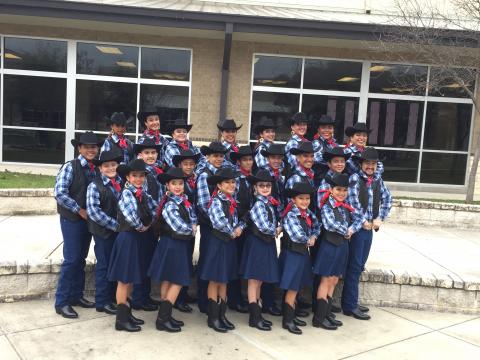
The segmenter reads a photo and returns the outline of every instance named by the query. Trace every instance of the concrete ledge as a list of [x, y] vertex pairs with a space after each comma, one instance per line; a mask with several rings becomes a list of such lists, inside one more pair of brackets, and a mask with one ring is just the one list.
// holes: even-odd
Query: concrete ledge
[[56, 202], [53, 196], [53, 189], [0, 189], [0, 215], [5, 215], [9, 216], [14, 215], [50, 215], [56, 213]]

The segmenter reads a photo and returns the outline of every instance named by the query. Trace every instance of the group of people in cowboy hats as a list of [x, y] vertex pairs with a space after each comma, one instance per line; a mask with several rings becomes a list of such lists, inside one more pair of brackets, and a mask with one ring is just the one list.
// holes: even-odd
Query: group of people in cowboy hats
[[[197, 148], [187, 137], [192, 125], [181, 119], [171, 122], [170, 139], [160, 134], [160, 114], [154, 109], [145, 109], [136, 116], [145, 131], [135, 144], [125, 137], [127, 118], [122, 112], [115, 113], [109, 118], [110, 134], [103, 142], [92, 132], [85, 132], [71, 142], [79, 155], [62, 166], [56, 179], [55, 194], [63, 238], [63, 261], [55, 298], [55, 311], [65, 318], [78, 318], [75, 307], [94, 308], [98, 311], [115, 315], [115, 329], [131, 332], [140, 331], [145, 322], [131, 311], [158, 311], [155, 325], [158, 330], [179, 333], [185, 322], [173, 318], [173, 309], [186, 313], [193, 312], [191, 304], [197, 302], [199, 311], [206, 314], [208, 327], [221, 334], [235, 329], [235, 325], [226, 317], [227, 309], [248, 314], [248, 326], [264, 331], [272, 330], [273, 323], [265, 315], [282, 316], [282, 327], [293, 334], [301, 334], [311, 307], [313, 327], [334, 330], [343, 325], [336, 312], [362, 320], [369, 320], [368, 308], [358, 303], [359, 280], [369, 254], [374, 231], [378, 231], [389, 214], [392, 198], [382, 179], [383, 167], [376, 149], [367, 145], [369, 130], [362, 122], [344, 130], [349, 140], [344, 148], [334, 138], [335, 120], [325, 115], [315, 122], [316, 133], [312, 140], [306, 138], [307, 128], [312, 126], [306, 114], [299, 112], [289, 119], [292, 135], [286, 145], [275, 142], [276, 125], [270, 118], [262, 118], [254, 128], [258, 141], [254, 146], [237, 144], [237, 132], [242, 127], [230, 118], [217, 124], [222, 139]], [[85, 264], [92, 236], [95, 244], [95, 302], [84, 298]], [[194, 272], [193, 259], [195, 239], [199, 239], [199, 254], [196, 270], [196, 297], [189, 289]], [[333, 293], [340, 277], [344, 283], [340, 304], [333, 304]], [[312, 289], [312, 301], [299, 295], [307, 286]], [[159, 285], [154, 293], [152, 284]]]

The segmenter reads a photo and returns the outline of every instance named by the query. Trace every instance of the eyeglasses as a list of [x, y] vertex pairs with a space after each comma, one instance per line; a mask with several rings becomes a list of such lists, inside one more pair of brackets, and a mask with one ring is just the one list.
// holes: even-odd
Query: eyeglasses
[[256, 186], [259, 188], [271, 188], [272, 186], [272, 184], [270, 183], [266, 183], [268, 184], [257, 184]]

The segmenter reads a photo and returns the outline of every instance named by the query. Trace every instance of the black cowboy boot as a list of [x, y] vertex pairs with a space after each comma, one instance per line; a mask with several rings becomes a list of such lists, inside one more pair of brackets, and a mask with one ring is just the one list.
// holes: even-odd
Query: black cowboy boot
[[129, 320], [132, 324], [137, 325], [144, 325], [144, 320], [137, 318], [132, 314], [132, 308], [129, 308]]
[[219, 309], [219, 319], [220, 321], [224, 326], [227, 330], [231, 330], [235, 329], [235, 328], [234, 324], [229, 321], [225, 316], [227, 308], [227, 303], [222, 299], [220, 300]]
[[294, 323], [295, 315], [295, 311], [289, 304], [285, 303], [283, 305], [283, 312], [282, 327], [287, 330], [291, 333], [299, 335], [302, 334], [302, 330], [298, 328], [296, 324]]
[[250, 327], [254, 327], [260, 330], [266, 331], [270, 331], [271, 327], [264, 322], [261, 317], [261, 311], [260, 306], [256, 303], [250, 303], [249, 306], [249, 325]]
[[313, 317], [312, 321], [312, 325], [315, 327], [319, 327], [323, 328], [327, 330], [336, 330], [337, 328], [338, 327], [334, 325], [326, 318], [328, 309], [328, 302], [324, 299], [321, 298], [317, 300], [317, 304], [316, 311]]
[[258, 307], [259, 305], [260, 311], [260, 317], [262, 321], [264, 324], [265, 325], [270, 327], [274, 324], [271, 321], [264, 318], [263, 318], [262, 314], [263, 310], [263, 306], [261, 305], [260, 304], [258, 300], [257, 303]]
[[172, 304], [166, 300], [161, 302], [159, 307], [158, 314], [156, 322], [156, 326], [157, 330], [171, 332], [177, 332], [182, 331], [180, 327], [175, 325], [171, 322]]
[[208, 317], [207, 323], [209, 327], [214, 329], [215, 331], [223, 333], [227, 332], [228, 329], [220, 322], [219, 317], [219, 311], [220, 313], [219, 304], [215, 301], [209, 298], [208, 303], [207, 311]]
[[331, 297], [327, 296], [328, 304], [326, 319], [333, 325], [337, 326], [338, 327], [342, 326], [343, 324], [341, 321], [336, 319], [335, 315], [332, 311], [331, 312], [333, 299]]
[[125, 304], [118, 304], [117, 309], [116, 320], [115, 325], [115, 329], [119, 331], [124, 330], [128, 332], [137, 332], [141, 330], [141, 327], [135, 324], [131, 323], [129, 319], [130, 315], [130, 308]]

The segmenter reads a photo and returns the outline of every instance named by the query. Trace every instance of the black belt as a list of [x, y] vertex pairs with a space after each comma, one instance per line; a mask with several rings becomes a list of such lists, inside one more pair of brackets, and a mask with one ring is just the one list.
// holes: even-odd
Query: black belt
[[268, 243], [275, 241], [275, 236], [262, 233], [257, 227], [253, 225], [251, 228], [251, 231], [253, 235]]

